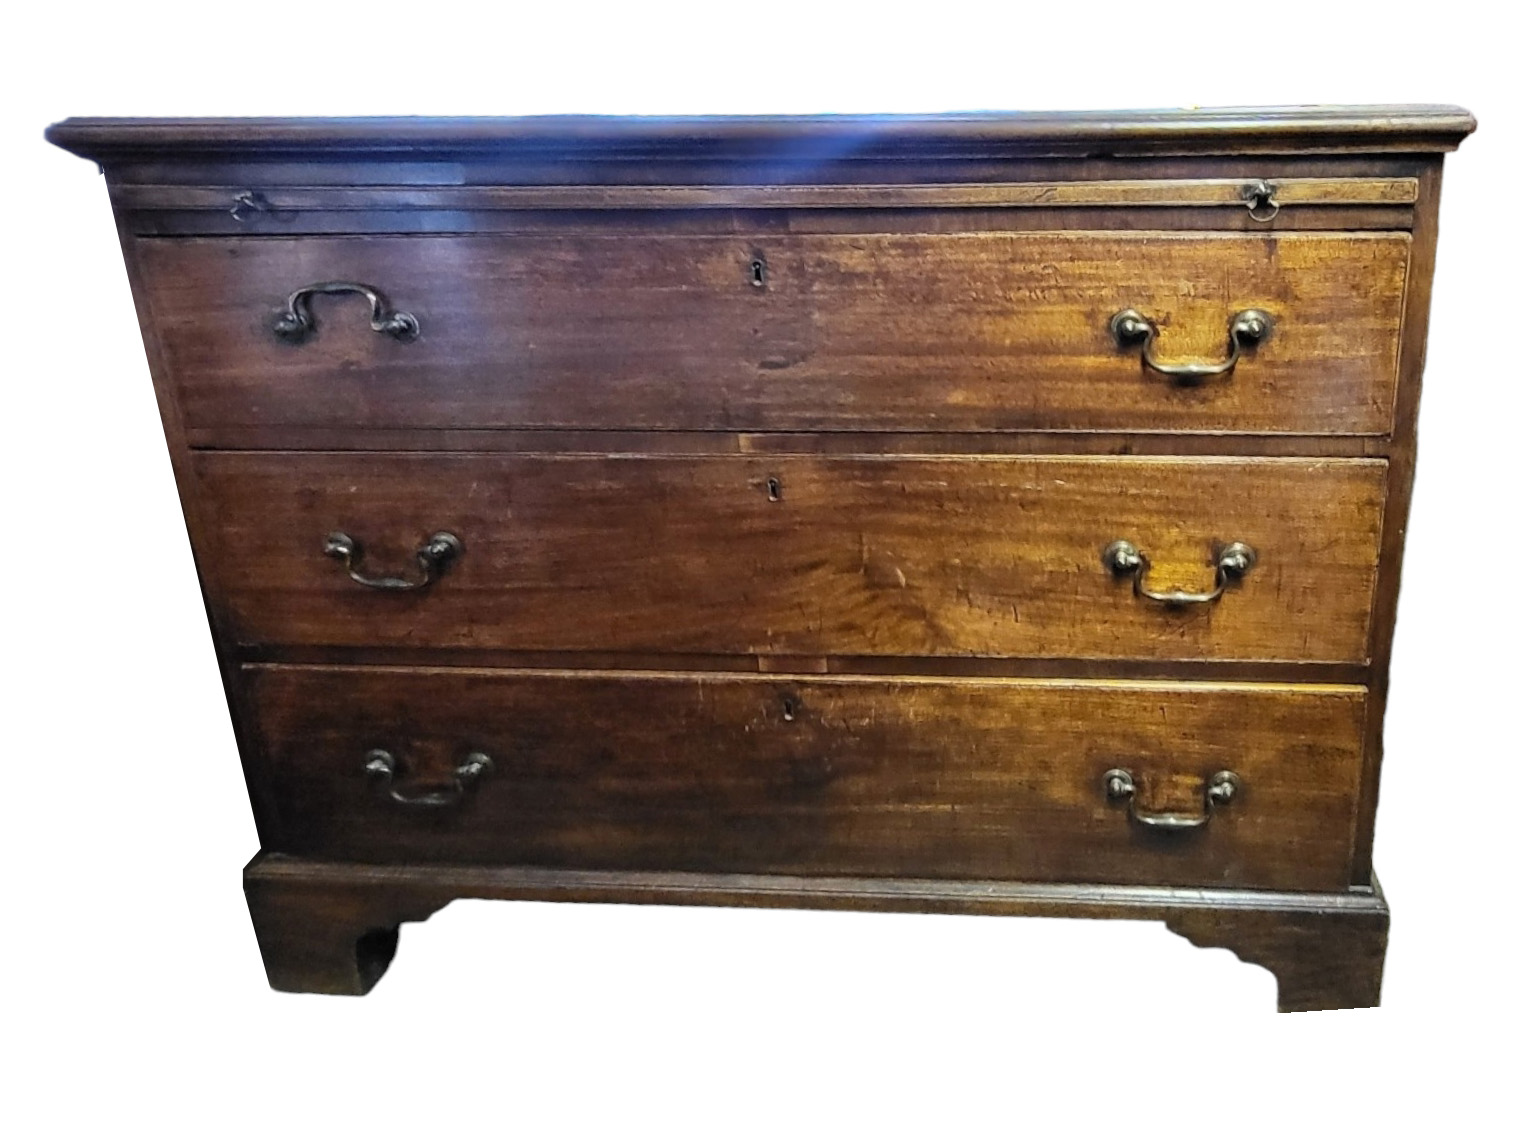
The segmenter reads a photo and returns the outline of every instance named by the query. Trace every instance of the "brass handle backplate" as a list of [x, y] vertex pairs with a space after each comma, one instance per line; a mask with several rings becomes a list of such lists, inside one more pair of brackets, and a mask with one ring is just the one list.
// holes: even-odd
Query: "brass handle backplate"
[[1131, 308], [1116, 313], [1110, 320], [1110, 331], [1118, 347], [1124, 349], [1139, 344], [1144, 365], [1157, 373], [1167, 376], [1180, 385], [1194, 385], [1207, 379], [1232, 373], [1246, 349], [1255, 347], [1269, 338], [1274, 326], [1271, 314], [1259, 309], [1249, 309], [1233, 314], [1228, 325], [1229, 355], [1218, 363], [1169, 363], [1158, 360], [1152, 351], [1159, 333], [1155, 322]]
[[376, 793], [386, 800], [408, 807], [441, 808], [458, 805], [471, 793], [482, 778], [495, 768], [490, 757], [482, 752], [470, 752], [458, 764], [448, 785], [437, 789], [409, 791], [394, 785], [398, 762], [392, 752], [377, 748], [366, 753], [363, 769]]
[[451, 533], [441, 531], [432, 535], [414, 554], [421, 571], [421, 579], [413, 580], [391, 576], [374, 577], [364, 573], [357, 567], [362, 555], [362, 545], [346, 533], [335, 531], [325, 536], [323, 550], [326, 555], [342, 561], [351, 579], [361, 585], [371, 588], [385, 590], [415, 590], [427, 587], [439, 578], [450, 563], [463, 554], [463, 545], [459, 538]]
[[1224, 545], [1214, 557], [1215, 581], [1213, 588], [1203, 592], [1176, 591], [1162, 592], [1147, 588], [1145, 581], [1150, 565], [1148, 558], [1133, 543], [1121, 539], [1110, 543], [1101, 554], [1102, 562], [1114, 576], [1133, 575], [1135, 595], [1169, 606], [1211, 603], [1219, 599], [1229, 584], [1243, 578], [1255, 565], [1258, 559], [1256, 551], [1244, 542], [1236, 541]]
[[384, 296], [374, 287], [361, 283], [346, 281], [330, 281], [312, 284], [298, 289], [287, 298], [285, 309], [277, 318], [273, 326], [274, 333], [284, 340], [295, 343], [303, 342], [315, 332], [317, 325], [311, 310], [311, 298], [316, 295], [358, 294], [364, 296], [371, 306], [370, 328], [404, 343], [416, 339], [420, 332], [418, 321], [411, 313], [391, 310]]
[[1240, 777], [1232, 771], [1222, 770], [1212, 775], [1204, 787], [1202, 812], [1195, 814], [1147, 811], [1138, 805], [1136, 781], [1130, 771], [1116, 768], [1105, 772], [1102, 777], [1105, 790], [1110, 801], [1127, 801], [1129, 817], [1136, 823], [1153, 830], [1169, 832], [1192, 830], [1203, 827], [1211, 820], [1216, 807], [1229, 803], [1240, 791], [1242, 784]]

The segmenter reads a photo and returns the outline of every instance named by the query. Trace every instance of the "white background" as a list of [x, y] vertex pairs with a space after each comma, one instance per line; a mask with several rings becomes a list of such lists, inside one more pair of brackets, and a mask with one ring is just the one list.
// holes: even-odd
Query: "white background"
[[[221, 3], [29, 4], [6, 16], [0, 322], [5, 524], [3, 805], [0, 1120], [10, 1134], [412, 1134], [1145, 1133], [1515, 1132], [1512, 1112], [1496, 1113], [1516, 1052], [1512, 840], [1520, 806], [1514, 721], [1520, 553], [1514, 497], [1520, 197], [1512, 4], [1286, 3], [992, 5], [787, 3], [544, 5], [227, 0]], [[1376, 861], [1395, 913], [1381, 1010], [1276, 1017], [1271, 977], [1221, 950], [1198, 951], [1156, 925], [968, 918], [458, 903], [404, 933], [394, 968], [366, 1000], [287, 996], [268, 990], [240, 892], [240, 867], [257, 848], [102, 179], [90, 165], [42, 143], [45, 124], [68, 115], [874, 112], [1399, 101], [1461, 102], [1477, 112], [1481, 130], [1448, 162], [1421, 428], [1422, 448], [1399, 621]]]

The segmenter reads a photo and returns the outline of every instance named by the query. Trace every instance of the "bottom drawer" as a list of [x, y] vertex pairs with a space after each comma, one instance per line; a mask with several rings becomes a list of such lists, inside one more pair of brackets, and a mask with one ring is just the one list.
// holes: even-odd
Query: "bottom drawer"
[[253, 775], [273, 810], [269, 849], [366, 861], [445, 861], [584, 868], [926, 877], [1332, 890], [1348, 886], [1366, 692], [1353, 686], [523, 671], [267, 665], [244, 669], [244, 702], [254, 722]]

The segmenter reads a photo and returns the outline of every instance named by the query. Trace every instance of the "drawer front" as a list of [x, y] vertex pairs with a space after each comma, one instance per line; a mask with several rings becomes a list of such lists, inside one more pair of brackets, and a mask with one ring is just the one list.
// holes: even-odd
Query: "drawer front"
[[[1364, 688], [1030, 681], [869, 680], [686, 674], [574, 673], [265, 666], [244, 673], [282, 852], [375, 861], [463, 861], [588, 868], [972, 878], [1329, 890], [1346, 886], [1359, 777]], [[1204, 805], [1221, 772], [1234, 775], [1232, 797]], [[1111, 769], [1127, 772], [1134, 793], [1114, 794], [1105, 776]]]
[[[200, 453], [192, 458], [210, 528], [199, 554], [213, 606], [235, 639], [250, 644], [857, 656], [942, 656], [1363, 662], [1378, 555], [1386, 463], [1372, 460], [1253, 459], [554, 456]], [[378, 589], [352, 580], [349, 573], [415, 583], [428, 577], [416, 553], [438, 532], [456, 536], [463, 548], [424, 589]], [[1146, 566], [1125, 573], [1103, 556], [1114, 541], [1128, 541]], [[1219, 569], [1234, 542], [1254, 549], [1255, 563], [1238, 577]], [[1211, 602], [1166, 604], [1139, 594], [1209, 593], [1222, 581], [1221, 595]], [[347, 564], [327, 539], [335, 532], [352, 539]]]
[[[457, 236], [134, 240], [139, 276], [158, 326], [164, 365], [195, 441], [213, 444], [248, 430], [327, 429], [599, 428], [747, 431], [851, 430], [870, 431], [1126, 430], [1377, 435], [1390, 430], [1409, 240], [1402, 234], [975, 233], [788, 236]], [[303, 297], [283, 339], [274, 329], [288, 296], [305, 286], [338, 280], [378, 289], [380, 320], [402, 310], [416, 318], [416, 338], [372, 328], [372, 303], [361, 294]], [[1247, 335], [1233, 371], [1172, 379], [1161, 369], [1229, 361], [1233, 319], [1252, 309], [1266, 314], [1272, 330], [1258, 345]], [[1125, 309], [1142, 318], [1122, 344], [1111, 323]]]

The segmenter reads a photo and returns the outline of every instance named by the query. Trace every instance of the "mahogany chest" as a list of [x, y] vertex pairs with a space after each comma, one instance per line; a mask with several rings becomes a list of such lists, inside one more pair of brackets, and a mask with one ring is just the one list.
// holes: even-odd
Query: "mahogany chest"
[[1152, 919], [1275, 971], [1283, 1010], [1376, 1005], [1389, 915], [1370, 864], [1383, 717], [1432, 273], [1442, 158], [1475, 124], [1456, 107], [1371, 107], [902, 117], [158, 120], [68, 119], [47, 136], [105, 170], [261, 839], [244, 884], [270, 982], [282, 990], [364, 993], [390, 962], [399, 926], [463, 897], [815, 907]]

